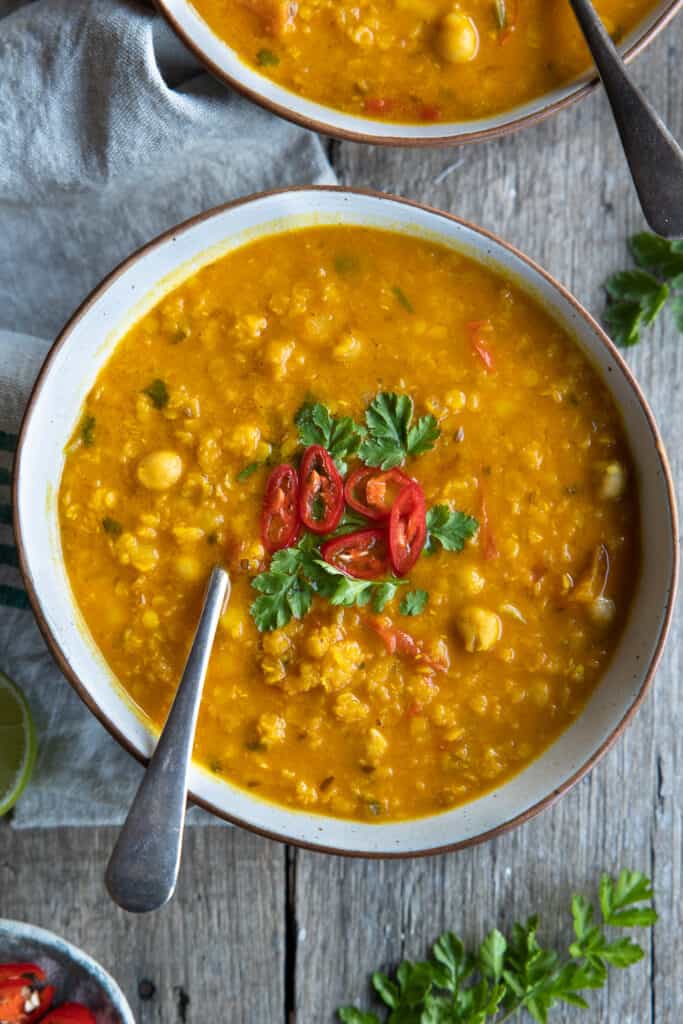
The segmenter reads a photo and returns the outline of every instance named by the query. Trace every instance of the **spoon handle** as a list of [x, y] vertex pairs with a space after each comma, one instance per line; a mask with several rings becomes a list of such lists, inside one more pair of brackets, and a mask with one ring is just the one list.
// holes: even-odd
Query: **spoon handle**
[[598, 16], [590, 0], [569, 0], [591, 51], [610, 103], [645, 218], [652, 229], [661, 236], [675, 238], [683, 235], [683, 151], [639, 89], [634, 85], [616, 48]]
[[173, 703], [156, 747], [110, 858], [105, 879], [110, 896], [121, 908], [138, 913], [154, 910], [164, 905], [173, 895], [178, 877], [187, 793], [187, 782], [199, 707], [207, 668], [216, 630], [222, 610], [229, 595], [230, 581], [226, 571], [216, 565], [210, 576], [197, 629]]

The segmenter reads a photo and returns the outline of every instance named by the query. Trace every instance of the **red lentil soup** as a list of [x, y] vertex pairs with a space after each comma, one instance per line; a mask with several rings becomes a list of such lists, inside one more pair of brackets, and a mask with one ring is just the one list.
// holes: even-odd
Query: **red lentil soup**
[[640, 551], [634, 472], [616, 409], [599, 377], [570, 337], [520, 287], [459, 253], [423, 238], [358, 227], [329, 226], [292, 231], [250, 243], [205, 266], [159, 301], [122, 339], [94, 384], [67, 452], [59, 499], [62, 545], [73, 594], [95, 641], [142, 716], [161, 727], [175, 692], [212, 564], [225, 564], [234, 587], [213, 650], [199, 722], [194, 758], [211, 772], [261, 796], [293, 808], [378, 823], [427, 815], [458, 805], [502, 784], [540, 754], [579, 715], [609, 662], [628, 613]]
[[[434, 122], [485, 118], [530, 101], [575, 77], [589, 66], [590, 58], [568, 0], [353, 0], [192, 0], [195, 7], [214, 32], [236, 50], [242, 59], [287, 89], [332, 108], [394, 122]], [[596, 7], [613, 38], [618, 41], [653, 9], [653, 0], [596, 0]]]

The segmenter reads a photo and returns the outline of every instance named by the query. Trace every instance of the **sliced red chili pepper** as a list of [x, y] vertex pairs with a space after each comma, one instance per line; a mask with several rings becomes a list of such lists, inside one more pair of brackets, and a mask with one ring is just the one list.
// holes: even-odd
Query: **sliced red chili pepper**
[[425, 543], [427, 531], [426, 522], [426, 502], [424, 494], [419, 484], [412, 482], [401, 490], [392, 507], [389, 522], [389, 551], [391, 563], [395, 573], [399, 576], [404, 576], [411, 570], [419, 557]]
[[300, 531], [299, 498], [299, 479], [295, 469], [290, 465], [284, 464], [274, 468], [267, 480], [261, 516], [261, 533], [263, 542], [268, 552], [273, 553], [294, 543]]
[[46, 977], [45, 972], [37, 964], [26, 962], [21, 962], [17, 963], [0, 964], [0, 981], [23, 979], [35, 984], [44, 982]]
[[494, 372], [495, 368], [494, 357], [482, 332], [483, 328], [490, 328], [492, 323], [488, 320], [474, 321], [467, 324], [473, 350], [483, 364], [487, 372]]
[[383, 577], [390, 572], [390, 565], [385, 531], [380, 529], [369, 529], [355, 532], [326, 542], [321, 549], [322, 558], [331, 565], [352, 577], [372, 580]]
[[54, 1009], [44, 1018], [41, 1024], [96, 1024], [96, 1020], [94, 1014], [87, 1008], [81, 1004], [75, 1003], [64, 1003]]
[[348, 478], [345, 484], [344, 493], [347, 504], [356, 511], [371, 519], [377, 520], [387, 518], [390, 514], [393, 503], [402, 489], [414, 481], [399, 469], [383, 471], [373, 467], [363, 466], [353, 472]]
[[422, 643], [408, 633], [393, 626], [392, 620], [387, 616], [371, 616], [368, 620], [370, 626], [381, 638], [389, 654], [404, 654], [430, 667], [435, 671], [444, 672], [450, 667], [447, 661], [433, 658], [425, 653]]
[[301, 521], [312, 531], [319, 534], [328, 533], [336, 529], [342, 517], [344, 504], [344, 484], [332, 458], [325, 448], [315, 445], [307, 448], [303, 456], [300, 469], [299, 513]]
[[[0, 1021], [4, 1024], [30, 1024], [40, 1019], [49, 1007], [52, 1001], [54, 990], [53, 986], [37, 987], [24, 977], [0, 980]], [[41, 970], [42, 979], [45, 975]]]

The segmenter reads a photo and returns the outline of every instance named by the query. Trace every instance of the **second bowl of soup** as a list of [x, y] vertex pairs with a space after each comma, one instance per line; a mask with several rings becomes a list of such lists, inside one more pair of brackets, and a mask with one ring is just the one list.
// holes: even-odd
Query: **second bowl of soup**
[[[193, 792], [222, 813], [287, 838], [354, 852], [412, 852], [469, 840], [531, 812], [567, 785], [606, 747], [642, 696], [668, 620], [675, 568], [672, 497], [655, 427], [626, 370], [593, 323], [537, 269], [484, 234], [449, 218], [389, 199], [305, 189], [257, 199], [200, 219], [151, 246], [106, 285], [62, 337], [45, 373], [23, 431], [17, 500], [23, 558], [47, 628], [76, 683], [108, 725], [143, 754], [164, 720], [180, 676], [211, 565], [222, 563], [234, 586], [213, 652], [196, 736]], [[35, 486], [41, 416], [61, 416], [54, 436], [53, 500], [47, 520], [27, 514], [26, 500]], [[96, 354], [66, 401], [67, 416], [50, 407], [49, 391], [65, 383], [81, 345]], [[58, 551], [48, 567], [38, 552]]]
[[[262, 104], [309, 127], [343, 137], [399, 144], [467, 141], [500, 134], [552, 112], [586, 92], [591, 59], [568, 0], [376, 0], [362, 4], [322, 0], [157, 0], [158, 6], [181, 37], [215, 73]], [[626, 55], [632, 55], [661, 29], [680, 6], [680, 0], [597, 0], [596, 6], [610, 34]]]

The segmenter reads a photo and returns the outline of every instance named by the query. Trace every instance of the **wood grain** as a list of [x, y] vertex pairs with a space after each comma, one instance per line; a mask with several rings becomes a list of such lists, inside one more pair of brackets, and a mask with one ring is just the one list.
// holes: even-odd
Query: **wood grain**
[[[592, 892], [600, 872], [627, 865], [651, 872], [655, 880], [661, 919], [651, 940], [645, 933], [646, 961], [628, 972], [614, 973], [605, 992], [593, 994], [589, 1014], [560, 1010], [551, 1019], [558, 1024], [581, 1020], [633, 1024], [680, 1024], [683, 1017], [680, 965], [683, 958], [683, 802], [679, 785], [683, 769], [681, 655], [681, 621], [678, 615], [652, 694], [626, 735], [594, 772], [558, 805], [524, 827], [485, 846], [446, 856], [401, 863], [353, 861], [290, 850], [228, 828], [190, 830], [177, 900], [157, 916], [138, 920], [113, 910], [102, 888], [103, 867], [113, 840], [112, 829], [92, 829], [13, 833], [0, 827], [0, 913], [55, 928], [99, 958], [123, 984], [140, 1024], [221, 1021], [255, 1024], [328, 1024], [341, 1003], [369, 1000], [368, 973], [376, 967], [389, 968], [404, 956], [421, 957], [439, 932], [448, 926], [476, 940], [496, 922], [503, 926], [538, 909], [544, 917], [543, 939], [558, 943], [568, 939], [568, 900], [573, 889]], [[602, 280], [627, 263], [626, 238], [644, 227], [604, 96], [599, 91], [584, 103], [518, 136], [476, 147], [418, 152], [328, 143], [341, 182], [399, 193], [450, 210], [497, 232], [543, 264], [597, 315], [603, 310]], [[662, 324], [629, 359], [659, 418], [677, 481], [683, 479], [682, 345], [671, 323]], [[633, 65], [636, 77], [679, 138], [683, 138], [682, 18]], [[144, 978], [155, 985], [154, 997], [142, 1001], [137, 988]]]
[[110, 828], [12, 831], [7, 825], [0, 827], [0, 916], [23, 920], [52, 929], [92, 954], [117, 979], [128, 999], [138, 1024], [202, 1024], [217, 1020], [238, 1024], [284, 1020], [285, 978], [285, 848], [229, 827], [196, 827], [187, 831], [181, 875], [175, 899], [158, 913], [139, 917], [127, 914], [112, 905], [103, 887], [103, 873], [117, 830]]

